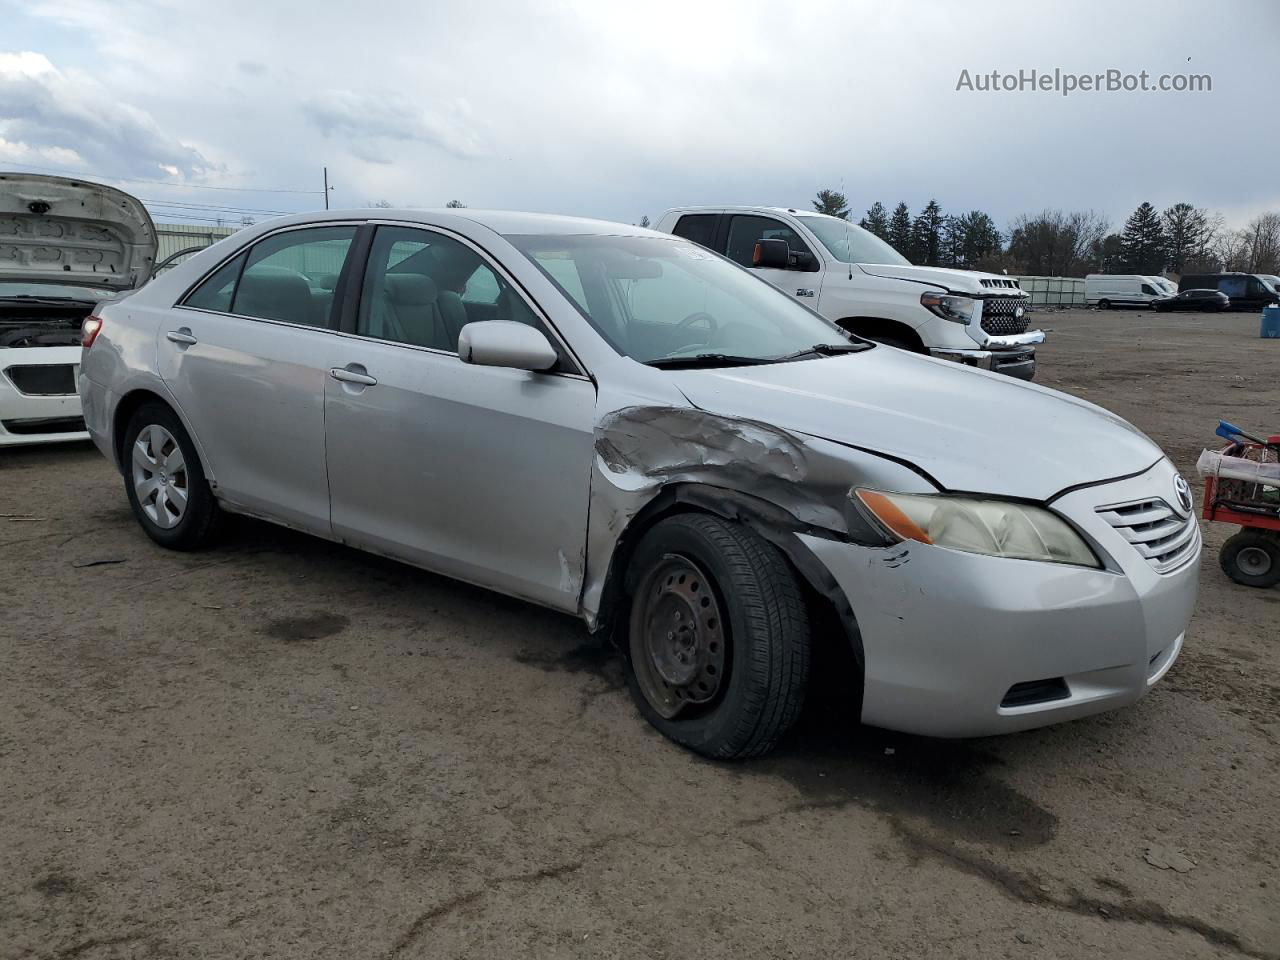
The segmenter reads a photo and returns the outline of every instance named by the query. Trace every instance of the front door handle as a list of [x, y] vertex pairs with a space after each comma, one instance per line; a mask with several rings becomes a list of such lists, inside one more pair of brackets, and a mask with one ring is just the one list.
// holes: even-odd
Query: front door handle
[[378, 383], [377, 379], [360, 370], [350, 369], [356, 365], [352, 364], [345, 368], [331, 368], [329, 372], [331, 377], [338, 381], [365, 386], [373, 386]]
[[170, 331], [165, 334], [168, 340], [177, 344], [189, 346], [198, 343], [197, 338], [192, 335], [189, 328], [183, 327], [176, 331]]

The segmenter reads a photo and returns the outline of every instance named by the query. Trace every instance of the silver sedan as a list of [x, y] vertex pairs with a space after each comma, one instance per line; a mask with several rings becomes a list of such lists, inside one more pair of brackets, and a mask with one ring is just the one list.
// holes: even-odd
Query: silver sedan
[[260, 517], [580, 616], [592, 631], [609, 631], [627, 656], [632, 693], [642, 714], [669, 738], [712, 758], [744, 757], [768, 751], [799, 715], [809, 681], [811, 656], [827, 647], [844, 655], [850, 695], [867, 723], [938, 736], [990, 735], [1078, 717], [1135, 701], [1169, 669], [1180, 650], [1195, 598], [1200, 542], [1189, 489], [1159, 449], [1126, 422], [1088, 403], [1033, 385], [860, 341], [739, 266], [683, 239], [612, 223], [512, 213], [377, 210], [290, 217], [246, 229], [200, 253], [86, 323], [79, 387], [91, 437], [125, 477], [124, 489], [145, 532], [162, 546], [189, 550], [210, 544], [226, 511]]

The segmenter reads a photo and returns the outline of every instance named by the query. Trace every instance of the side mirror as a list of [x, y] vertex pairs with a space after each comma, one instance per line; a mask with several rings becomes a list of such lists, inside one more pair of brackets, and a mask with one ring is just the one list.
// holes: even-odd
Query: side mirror
[[756, 242], [753, 249], [752, 266], [756, 268], [789, 269], [791, 258], [789, 247], [785, 240], [760, 238]]
[[467, 323], [460, 331], [458, 342], [458, 355], [463, 362], [479, 365], [513, 368], [534, 371], [548, 370], [556, 364], [558, 355], [548, 340], [538, 329], [520, 322], [497, 320]]

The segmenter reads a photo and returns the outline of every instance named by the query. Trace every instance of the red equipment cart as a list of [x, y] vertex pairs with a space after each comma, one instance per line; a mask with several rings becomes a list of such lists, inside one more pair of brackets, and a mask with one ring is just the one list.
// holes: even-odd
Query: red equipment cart
[[[1210, 521], [1238, 524], [1242, 529], [1224, 543], [1219, 558], [1222, 569], [1232, 580], [1247, 586], [1268, 587], [1280, 583], [1280, 487], [1267, 483], [1216, 476], [1206, 476], [1203, 517]], [[1280, 462], [1280, 436], [1271, 436], [1264, 442], [1233, 442], [1220, 451], [1223, 455], [1266, 464]]]

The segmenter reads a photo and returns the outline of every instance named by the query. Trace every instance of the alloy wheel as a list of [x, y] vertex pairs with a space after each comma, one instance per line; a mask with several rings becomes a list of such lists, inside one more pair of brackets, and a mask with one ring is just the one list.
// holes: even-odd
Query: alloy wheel
[[159, 527], [166, 529], [176, 526], [182, 519], [188, 504], [188, 476], [182, 451], [174, 436], [164, 427], [153, 423], [144, 427], [138, 435], [132, 449], [132, 479], [137, 501], [144, 514]]

